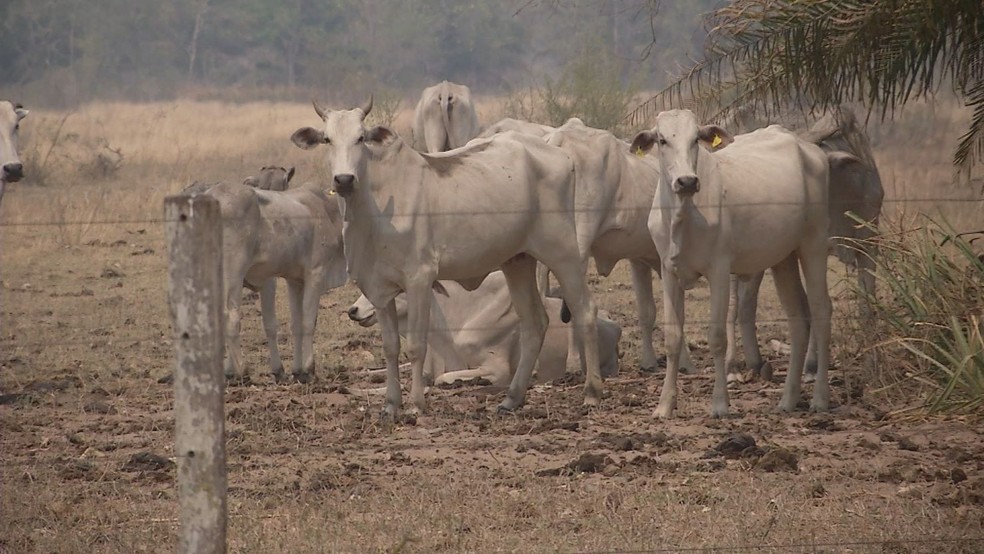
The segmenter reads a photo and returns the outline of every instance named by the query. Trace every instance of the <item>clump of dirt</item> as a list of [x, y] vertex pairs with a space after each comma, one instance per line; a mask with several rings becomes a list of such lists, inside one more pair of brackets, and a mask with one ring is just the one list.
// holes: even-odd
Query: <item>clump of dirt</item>
[[767, 472], [798, 472], [798, 457], [790, 451], [784, 448], [776, 448], [766, 452], [754, 465], [755, 469]]

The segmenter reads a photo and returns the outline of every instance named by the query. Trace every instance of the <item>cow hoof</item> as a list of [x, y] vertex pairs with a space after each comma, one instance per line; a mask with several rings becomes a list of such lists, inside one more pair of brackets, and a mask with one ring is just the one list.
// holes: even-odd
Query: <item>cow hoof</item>
[[507, 396], [498, 406], [497, 409], [497, 413], [501, 415], [506, 414], [510, 414], [515, 413], [518, 409], [522, 407], [523, 402], [517, 402]]
[[639, 372], [645, 374], [655, 374], [660, 370], [659, 369], [656, 365], [650, 367], [644, 366], [639, 367]]
[[803, 383], [811, 383], [816, 381], [816, 374], [815, 369], [812, 373], [807, 370], [803, 375]]
[[388, 424], [392, 424], [396, 422], [398, 418], [399, 413], [399, 409], [391, 405], [388, 404], [383, 407], [384, 408], [380, 411], [379, 418], [382, 423]]
[[306, 372], [293, 372], [292, 375], [295, 381], [301, 384], [308, 384], [314, 382], [314, 377], [312, 373]]
[[233, 375], [226, 374], [226, 384], [232, 386], [245, 386], [251, 384], [251, 380], [249, 375], [245, 374], [241, 376]]
[[773, 377], [773, 369], [769, 361], [764, 361], [761, 365], [756, 372], [756, 375], [764, 381], [767, 382], [771, 381]]
[[829, 402], [825, 401], [820, 401], [814, 400], [810, 406], [809, 411], [813, 413], [825, 413], [830, 411], [830, 407]]
[[726, 418], [730, 416], [729, 409], [726, 405], [724, 408], [712, 408], [711, 413], [710, 411], [710, 416], [715, 419], [721, 419]]
[[288, 382], [288, 378], [282, 368], [278, 371], [272, 372], [273, 381], [277, 384], [284, 384]]
[[774, 410], [775, 413], [783, 414], [787, 414], [795, 412], [797, 406], [797, 402], [783, 397], [778, 406]]
[[669, 419], [673, 418], [673, 413], [674, 411], [672, 406], [665, 406], [661, 403], [654, 412], [653, 416], [659, 419]]

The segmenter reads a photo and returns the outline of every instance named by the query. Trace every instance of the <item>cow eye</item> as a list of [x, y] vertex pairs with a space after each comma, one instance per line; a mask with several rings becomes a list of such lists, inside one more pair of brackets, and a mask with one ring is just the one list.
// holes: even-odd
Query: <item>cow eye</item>
[[359, 136], [357, 139], [357, 144], [362, 143], [365, 141], [365, 137], [363, 136]]
[[660, 137], [657, 141], [660, 147], [661, 146], [666, 146], [667, 142], [664, 138]]
[[326, 136], [324, 138], [324, 143], [326, 144], [330, 144], [332, 143], [330, 138]]
[[19, 130], [19, 123], [15, 124], [14, 130], [17, 131]]

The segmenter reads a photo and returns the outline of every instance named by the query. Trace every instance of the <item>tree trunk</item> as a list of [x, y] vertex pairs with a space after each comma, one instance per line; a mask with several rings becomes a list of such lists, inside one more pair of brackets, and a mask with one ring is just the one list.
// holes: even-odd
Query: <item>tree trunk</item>
[[197, 48], [198, 38], [204, 25], [205, 16], [209, 6], [209, 0], [202, 0], [196, 15], [193, 31], [190, 43], [187, 49], [189, 56], [187, 78], [190, 82], [193, 78], [195, 64], [197, 56]]

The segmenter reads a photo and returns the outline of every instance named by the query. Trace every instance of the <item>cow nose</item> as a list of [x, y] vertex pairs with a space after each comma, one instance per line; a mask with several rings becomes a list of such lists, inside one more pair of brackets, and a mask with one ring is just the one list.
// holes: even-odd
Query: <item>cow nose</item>
[[21, 163], [9, 163], [3, 165], [3, 181], [14, 182], [20, 180], [23, 176], [23, 167]]
[[336, 192], [342, 195], [350, 193], [354, 188], [354, 183], [355, 179], [354, 175], [348, 174], [340, 174], [334, 176], [334, 185]]
[[694, 194], [700, 191], [700, 183], [698, 177], [694, 176], [684, 176], [676, 179], [674, 186], [675, 192], [678, 194]]
[[350, 320], [357, 321], [359, 320], [358, 316], [358, 312], [359, 310], [357, 306], [351, 306], [348, 310], [348, 316]]

